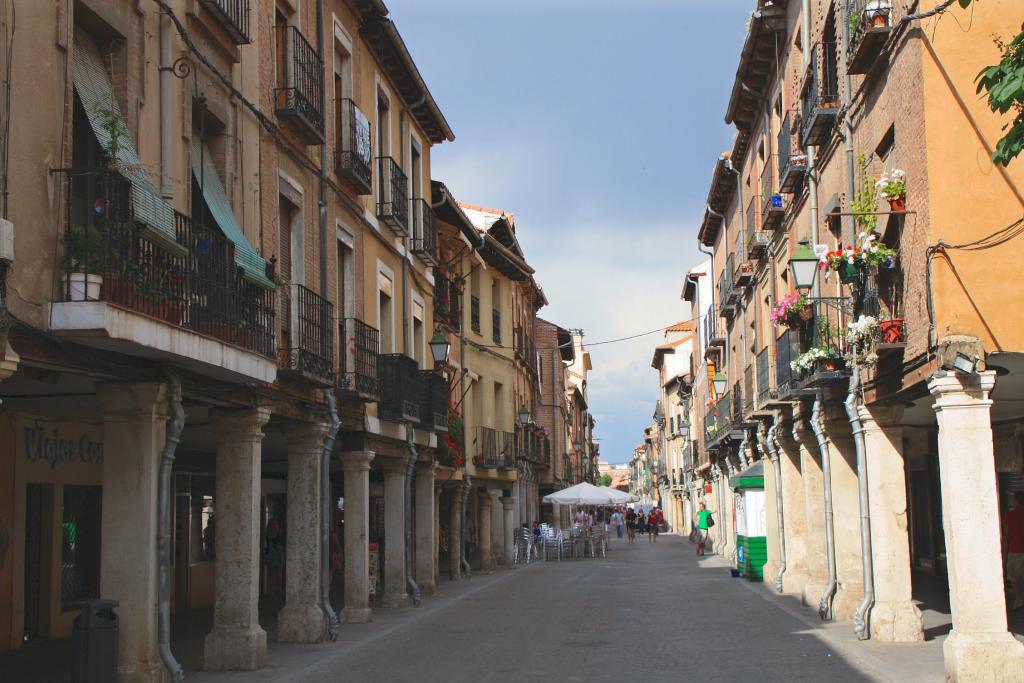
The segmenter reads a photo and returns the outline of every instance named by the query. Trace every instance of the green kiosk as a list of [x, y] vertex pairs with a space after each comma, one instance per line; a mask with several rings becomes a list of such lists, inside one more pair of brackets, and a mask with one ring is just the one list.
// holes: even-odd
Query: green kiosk
[[731, 478], [730, 484], [735, 494], [735, 504], [737, 567], [740, 575], [751, 581], [763, 581], [763, 568], [767, 560], [766, 527], [766, 506], [764, 486], [764, 461], [758, 461]]

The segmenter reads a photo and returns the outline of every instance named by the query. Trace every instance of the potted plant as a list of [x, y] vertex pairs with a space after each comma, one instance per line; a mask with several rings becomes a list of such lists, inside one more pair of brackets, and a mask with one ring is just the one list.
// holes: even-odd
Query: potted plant
[[777, 324], [784, 323], [793, 328], [799, 327], [800, 321], [809, 321], [813, 316], [813, 310], [806, 295], [794, 293], [782, 298], [770, 312], [770, 320]]
[[904, 323], [903, 317], [892, 317], [888, 312], [883, 312], [878, 323], [878, 330], [880, 342], [884, 344], [899, 344], [905, 341]]
[[906, 195], [907, 189], [905, 179], [905, 173], [899, 169], [894, 169], [884, 175], [875, 183], [881, 197], [889, 202], [891, 211], [896, 212], [904, 212], [906, 209]]
[[820, 362], [826, 371], [833, 371], [837, 369], [841, 366], [842, 360], [834, 349], [827, 345], [822, 344], [818, 346], [812, 347], [802, 353], [790, 363], [792, 371], [800, 375], [810, 373]]
[[64, 246], [62, 286], [68, 301], [99, 301], [103, 282], [103, 274], [107, 266], [107, 257], [104, 233], [94, 226], [71, 226], [63, 238]]
[[889, 25], [889, 19], [891, 11], [891, 0], [870, 0], [866, 5], [864, 11], [865, 22], [869, 27], [874, 28], [884, 27]]
[[892, 248], [880, 243], [876, 232], [861, 232], [858, 238], [860, 246], [839, 247], [826, 253], [819, 262], [819, 269], [825, 269], [838, 273], [842, 282], [848, 284], [859, 282], [861, 273], [869, 267], [880, 267], [891, 268], [898, 253]]

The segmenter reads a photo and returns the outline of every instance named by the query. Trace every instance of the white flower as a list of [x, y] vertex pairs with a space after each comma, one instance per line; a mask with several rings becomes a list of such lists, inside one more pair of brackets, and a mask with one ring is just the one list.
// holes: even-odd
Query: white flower
[[891, 172], [892, 177], [896, 180], [902, 180], [905, 176], [905, 172], [899, 169], [893, 169]]
[[888, 194], [885, 192], [880, 192], [879, 196], [883, 199], [888, 200], [889, 198]]

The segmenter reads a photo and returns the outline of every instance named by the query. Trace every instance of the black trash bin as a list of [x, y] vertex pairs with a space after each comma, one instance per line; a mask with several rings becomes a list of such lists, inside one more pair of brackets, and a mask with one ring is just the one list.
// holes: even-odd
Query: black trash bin
[[72, 638], [72, 683], [116, 683], [117, 675], [118, 618], [112, 609], [118, 606], [118, 601], [96, 599], [81, 601], [80, 606], [80, 615], [74, 619]]

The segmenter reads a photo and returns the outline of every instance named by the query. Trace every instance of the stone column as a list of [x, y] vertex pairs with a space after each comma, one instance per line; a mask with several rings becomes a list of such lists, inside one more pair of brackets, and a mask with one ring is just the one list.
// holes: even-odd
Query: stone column
[[435, 471], [437, 466], [435, 462], [425, 462], [416, 464], [415, 491], [415, 513], [416, 517], [415, 528], [415, 580], [423, 596], [432, 596], [436, 591], [436, 578], [434, 572], [434, 555], [436, 546], [435, 525], [435, 496], [434, 491]]
[[439, 564], [440, 554], [441, 523], [440, 516], [440, 502], [442, 493], [442, 489], [439, 487], [435, 477], [435, 490], [433, 494], [434, 506], [433, 514], [434, 524], [434, 543], [432, 555], [432, 560], [433, 574], [435, 582], [435, 591], [440, 583], [440, 568]]
[[856, 453], [852, 435], [852, 429], [844, 409], [836, 408], [833, 403], [832, 409], [842, 410], [841, 417], [827, 420], [824, 425], [829, 442], [834, 519], [837, 578], [837, 591], [833, 601], [833, 618], [840, 621], [853, 620], [857, 608], [864, 599], [863, 566], [860, 537], [860, 518], [859, 489], [856, 466]]
[[487, 490], [482, 490], [478, 498], [478, 515], [477, 526], [480, 551], [480, 561], [481, 571], [486, 574], [493, 572], [492, 535], [492, 526], [491, 522], [492, 510], [492, 500]]
[[326, 617], [320, 604], [321, 592], [320, 580], [321, 568], [321, 474], [320, 461], [323, 455], [323, 443], [330, 426], [325, 423], [311, 424], [296, 424], [286, 428], [288, 469], [286, 549], [286, 601], [278, 616], [278, 640], [282, 642], [313, 643], [321, 641], [326, 628]]
[[157, 383], [118, 383], [97, 384], [97, 396], [102, 408], [104, 424], [104, 463], [102, 477], [101, 540], [101, 556], [108, 559], [101, 566], [100, 595], [119, 602], [118, 681], [163, 681], [164, 669], [157, 650], [157, 489], [160, 458], [165, 439], [166, 407], [166, 385]]
[[503, 529], [504, 533], [502, 538], [505, 560], [506, 564], [511, 567], [514, 566], [514, 541], [516, 530], [514, 516], [516, 501], [515, 497], [503, 497], [501, 501], [503, 517]]
[[828, 570], [826, 552], [825, 525], [825, 513], [823, 491], [823, 477], [818, 446], [815, 435], [805, 426], [805, 421], [794, 414], [792, 437], [799, 450], [799, 459], [803, 492], [805, 527], [807, 576], [802, 588], [801, 598], [804, 604], [815, 609], [819, 607], [821, 597], [828, 582]]
[[267, 652], [266, 633], [260, 625], [258, 616], [260, 560], [260, 504], [262, 427], [270, 417], [270, 409], [261, 407], [235, 411], [218, 411], [213, 414], [217, 443], [215, 498], [216, 520], [216, 542], [214, 624], [204, 643], [204, 670], [255, 670], [265, 666]]
[[389, 608], [406, 606], [408, 602], [405, 569], [405, 480], [408, 468], [408, 459], [388, 460], [383, 466], [384, 478], [385, 518], [384, 579], [383, 606]]
[[951, 681], [1024, 681], [1024, 647], [1008, 632], [1001, 555], [1000, 522], [990, 410], [990, 395], [995, 383], [995, 371], [985, 371], [974, 376], [939, 371], [928, 380], [928, 388], [935, 397], [942, 505], [952, 617], [952, 631], [943, 645], [947, 679]]
[[344, 497], [345, 513], [344, 536], [344, 564], [345, 582], [344, 607], [341, 616], [345, 623], [364, 623], [372, 621], [372, 611], [369, 600], [369, 472], [375, 455], [371, 450], [341, 452], [340, 457], [344, 472]]
[[[782, 576], [782, 593], [801, 596], [807, 579], [807, 535], [806, 509], [801, 470], [801, 446], [792, 437], [791, 425], [783, 422], [783, 417], [780, 410], [776, 415], [775, 445], [777, 449], [779, 472], [781, 476], [780, 485], [782, 489], [786, 554], [786, 568]], [[777, 582], [777, 573], [773, 578]]]
[[491, 498], [490, 506], [491, 510], [490, 523], [492, 527], [492, 541], [493, 555], [498, 565], [502, 565], [506, 564], [506, 559], [504, 553], [504, 543], [502, 542], [504, 530], [503, 513], [500, 504], [501, 491], [496, 489], [489, 489], [488, 492]]
[[863, 428], [869, 499], [875, 601], [870, 613], [871, 639], [886, 642], [913, 642], [923, 640], [922, 615], [912, 600], [912, 585], [907, 518], [905, 467], [902, 451], [902, 407], [861, 406], [858, 412]]
[[461, 541], [463, 509], [461, 485], [457, 485], [449, 490], [451, 497], [451, 514], [449, 538], [449, 576], [450, 580], [457, 580], [461, 577], [462, 545]]

